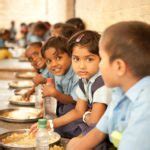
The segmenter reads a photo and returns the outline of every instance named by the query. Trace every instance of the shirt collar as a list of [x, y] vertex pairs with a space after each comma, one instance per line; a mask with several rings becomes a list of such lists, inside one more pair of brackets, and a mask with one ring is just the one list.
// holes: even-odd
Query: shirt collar
[[72, 68], [73, 67], [70, 67], [66, 74], [61, 76], [56, 76], [54, 77], [58, 80], [68, 79], [68, 80], [73, 77], [74, 73], [75, 74]]
[[[94, 83], [97, 77], [101, 75], [101, 73], [99, 71], [91, 77], [88, 81], [88, 83]], [[82, 79], [83, 82], [86, 83], [87, 83], [86, 79]]]
[[147, 76], [145, 77], [140, 80], [129, 89], [125, 94], [131, 101], [135, 101], [137, 98], [141, 90], [142, 91], [146, 86], [150, 85], [150, 76]]

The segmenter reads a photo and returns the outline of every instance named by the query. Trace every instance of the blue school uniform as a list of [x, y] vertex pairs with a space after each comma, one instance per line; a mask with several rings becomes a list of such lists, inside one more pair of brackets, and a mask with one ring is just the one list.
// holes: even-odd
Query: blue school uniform
[[139, 81], [134, 85], [125, 93], [119, 88], [115, 88], [112, 93], [112, 101], [105, 113], [99, 122], [96, 127], [102, 132], [108, 134], [109, 134], [109, 138], [111, 142], [113, 141], [112, 134], [115, 130], [116, 131], [122, 134], [118, 149], [121, 150], [150, 150], [150, 143], [149, 139], [150, 131], [149, 126], [150, 128], [150, 76], [146, 76], [148, 77], [145, 77]]
[[[78, 98], [83, 100], [86, 101], [87, 101], [88, 105], [88, 109], [91, 109], [94, 102], [95, 103], [102, 103], [108, 105], [111, 99], [111, 89], [110, 89], [103, 85], [105, 84], [104, 83], [101, 75], [98, 71], [98, 73], [91, 77], [88, 81], [84, 79], [82, 79], [79, 81], [79, 85], [76, 91]], [[84, 135], [88, 132], [95, 127], [95, 125], [91, 126], [88, 126], [88, 125], [84, 123], [85, 124], [81, 124], [80, 126], [82, 130], [82, 134]], [[80, 81], [82, 81], [82, 85], [81, 87]]]
[[[68, 71], [65, 75], [59, 76], [54, 76], [50, 73], [46, 73], [46, 70], [44, 76], [46, 77], [50, 77], [54, 79], [55, 83], [56, 89], [65, 94], [68, 95], [72, 96], [72, 97], [75, 101], [77, 100], [76, 91], [75, 93], [78, 83], [79, 79], [74, 72], [71, 66]], [[77, 136], [81, 133], [81, 130], [79, 125], [83, 122], [81, 120], [77, 120], [77, 121], [72, 122], [64, 126], [60, 127], [54, 130], [57, 132], [63, 137], [70, 138]], [[57, 102], [57, 106], [56, 113], [58, 117], [59, 117], [65, 114], [71, 110], [74, 109], [76, 104], [75, 103], [71, 104], [64, 104], [58, 101]]]

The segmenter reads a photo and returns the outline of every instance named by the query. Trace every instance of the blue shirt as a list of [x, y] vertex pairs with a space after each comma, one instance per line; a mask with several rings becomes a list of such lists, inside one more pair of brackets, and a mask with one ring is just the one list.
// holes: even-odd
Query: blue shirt
[[118, 131], [122, 133], [122, 137], [118, 148], [120, 150], [150, 150], [150, 139], [149, 141], [150, 133], [150, 76], [146, 76], [148, 77], [145, 77], [139, 81], [134, 85], [125, 93], [119, 88], [114, 89], [112, 93], [112, 100], [108, 108], [103, 116], [96, 126], [99, 130], [105, 133], [109, 134], [110, 142], [111, 140], [111, 136], [110, 136], [113, 131]]
[[74, 72], [71, 66], [68, 71], [65, 75], [59, 76], [54, 76], [55, 84], [56, 84], [56, 88], [61, 92], [67, 95], [68, 95], [72, 96], [75, 101], [77, 99], [76, 92], [75, 93], [78, 83], [79, 79], [75, 73]]

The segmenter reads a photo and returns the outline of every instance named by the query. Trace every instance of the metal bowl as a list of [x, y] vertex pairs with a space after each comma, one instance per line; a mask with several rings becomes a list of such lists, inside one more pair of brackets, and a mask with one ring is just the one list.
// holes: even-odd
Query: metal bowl
[[14, 122], [25, 123], [36, 122], [40, 117], [38, 115], [40, 112], [40, 110], [35, 108], [22, 107], [20, 108], [11, 108], [0, 110], [0, 120], [6, 121], [9, 122]]
[[33, 95], [31, 96], [29, 101], [25, 101], [21, 95], [14, 95], [9, 98], [9, 103], [14, 105], [23, 106], [34, 106], [35, 104], [35, 95]]
[[17, 78], [28, 79], [33, 79], [31, 78], [35, 77], [36, 73], [34, 72], [20, 72], [16, 73], [16, 75]]
[[[7, 144], [2, 141], [2, 140], [15, 133], [17, 134], [28, 133], [29, 131], [29, 129], [21, 129], [19, 130], [9, 131], [0, 135], [0, 146], [4, 148], [10, 149], [10, 148], [12, 149], [13, 147], [14, 150], [19, 149], [17, 150], [22, 149], [20, 150], [26, 149], [31, 150], [35, 149], [35, 143], [32, 145], [27, 144], [29, 145], [23, 145], [17, 144], [19, 145], [11, 143], [7, 143]], [[60, 141], [61, 137], [58, 133], [54, 132], [49, 132], [50, 136], [50, 138], [53, 138], [53, 140], [49, 141], [49, 145], [51, 146], [51, 145], [55, 144]]]

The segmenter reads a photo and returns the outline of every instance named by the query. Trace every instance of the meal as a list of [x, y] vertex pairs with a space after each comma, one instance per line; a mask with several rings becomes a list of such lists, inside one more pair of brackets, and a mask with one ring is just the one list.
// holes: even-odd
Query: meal
[[33, 119], [37, 118], [40, 112], [41, 111], [36, 109], [24, 108], [25, 109], [21, 108], [19, 109], [14, 109], [13, 111], [13, 109], [9, 111], [10, 110], [2, 112], [0, 115], [0, 117], [18, 120]]
[[37, 74], [34, 72], [20, 72], [22, 73], [18, 73], [17, 72], [16, 77], [21, 78], [32, 78]]
[[17, 89], [13, 92], [17, 95], [23, 95], [27, 93], [31, 88], [27, 88], [25, 89]]
[[24, 96], [20, 95], [12, 95], [14, 96], [10, 97], [9, 101], [12, 102], [12, 101], [15, 102], [25, 102], [25, 103], [29, 102], [33, 102], [34, 104], [35, 100], [35, 97], [36, 99], [35, 95], [31, 95], [29, 99], [30, 100], [26, 100]]
[[[2, 144], [7, 145], [14, 147], [16, 146], [17, 147], [35, 147], [36, 141], [35, 136], [31, 134], [30, 135], [27, 131], [22, 133], [17, 132], [19, 133], [16, 132], [12, 133], [9, 135], [5, 137], [1, 140]], [[60, 140], [60, 138], [59, 134], [58, 134], [54, 132], [52, 133], [50, 133], [49, 140], [49, 144], [52, 144]], [[64, 150], [62, 149], [55, 149], [58, 150]]]
[[24, 88], [31, 87], [35, 84], [31, 81], [25, 80], [27, 81], [23, 80], [21, 81], [13, 81], [9, 83], [9, 86], [13, 88]]
[[48, 150], [64, 150], [64, 147], [55, 145]]

